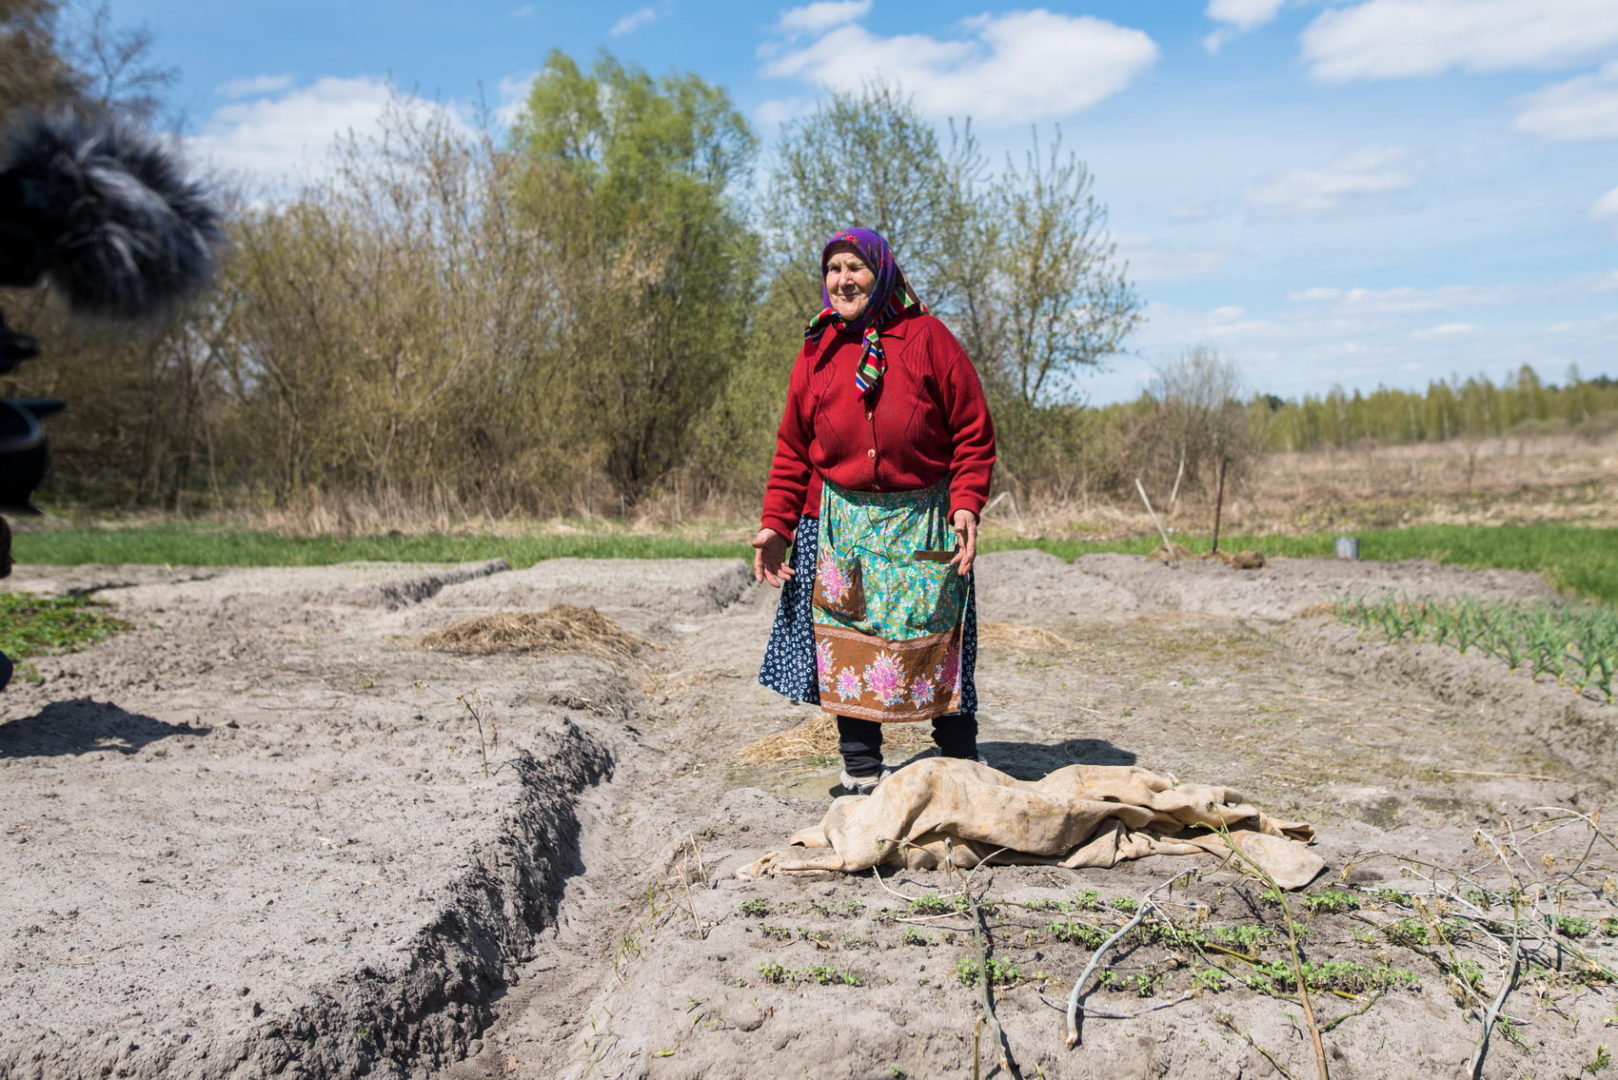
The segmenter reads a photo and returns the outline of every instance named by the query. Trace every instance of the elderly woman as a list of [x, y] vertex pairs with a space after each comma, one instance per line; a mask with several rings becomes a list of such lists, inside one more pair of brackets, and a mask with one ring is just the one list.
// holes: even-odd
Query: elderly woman
[[930, 720], [941, 755], [977, 758], [975, 665], [976, 627], [971, 578], [979, 517], [987, 497], [996, 453], [993, 427], [977, 373], [954, 336], [916, 297], [883, 237], [865, 228], [835, 234], [821, 251], [824, 308], [809, 325], [793, 370], [764, 502], [761, 529], [753, 542], [755, 579], [784, 588], [759, 681], [794, 700], [815, 703], [837, 717], [844, 791], [869, 794], [886, 774], [881, 755], [882, 723]]

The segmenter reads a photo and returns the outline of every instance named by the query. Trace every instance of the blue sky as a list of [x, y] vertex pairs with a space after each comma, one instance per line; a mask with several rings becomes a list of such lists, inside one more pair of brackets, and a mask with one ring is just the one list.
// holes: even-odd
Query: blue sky
[[1080, 385], [1095, 403], [1134, 396], [1159, 362], [1192, 345], [1211, 345], [1238, 362], [1252, 389], [1291, 395], [1330, 388], [1416, 387], [1448, 374], [1500, 376], [1527, 362], [1555, 382], [1569, 368], [1618, 376], [1618, 0], [1164, 0], [1082, 3], [838, 0], [806, 4], [601, 0], [596, 3], [253, 0], [204, 5], [188, 0], [113, 0], [114, 18], [152, 31], [160, 60], [181, 70], [174, 103], [184, 111], [194, 150], [273, 192], [322, 169], [322, 150], [336, 132], [375, 126], [391, 79], [407, 92], [465, 114], [477, 100], [509, 108], [552, 47], [586, 60], [602, 48], [655, 73], [688, 69], [726, 87], [765, 138], [828, 92], [876, 76], [902, 85], [939, 122], [968, 110], [987, 149], [998, 158], [1027, 146], [1030, 124], [1061, 127], [1064, 143], [1088, 162], [1148, 317], [1123, 355]]

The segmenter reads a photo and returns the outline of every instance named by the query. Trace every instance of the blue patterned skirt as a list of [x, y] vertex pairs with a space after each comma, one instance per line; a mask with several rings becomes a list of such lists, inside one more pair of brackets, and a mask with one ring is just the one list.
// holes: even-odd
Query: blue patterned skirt
[[[817, 671], [812, 606], [818, 553], [819, 519], [807, 517], [800, 520], [789, 562], [795, 574], [781, 588], [779, 603], [759, 675], [759, 683], [796, 702], [820, 705], [819, 676]], [[975, 681], [977, 645], [974, 574], [969, 576], [962, 641], [960, 711], [975, 712], [978, 708]]]

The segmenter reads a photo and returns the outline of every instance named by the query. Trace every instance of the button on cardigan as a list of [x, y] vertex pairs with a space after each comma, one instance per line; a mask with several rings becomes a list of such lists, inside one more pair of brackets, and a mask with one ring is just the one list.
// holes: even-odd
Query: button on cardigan
[[950, 476], [950, 515], [963, 508], [980, 516], [988, 495], [995, 456], [995, 432], [976, 370], [952, 333], [934, 316], [912, 311], [881, 331], [888, 367], [873, 397], [859, 393], [854, 377], [864, 343], [857, 333], [827, 328], [816, 341], [806, 341], [794, 364], [764, 501], [763, 526], [791, 538], [801, 513], [810, 514], [818, 507], [818, 485], [821, 478], [853, 490], [893, 492], [929, 487]]

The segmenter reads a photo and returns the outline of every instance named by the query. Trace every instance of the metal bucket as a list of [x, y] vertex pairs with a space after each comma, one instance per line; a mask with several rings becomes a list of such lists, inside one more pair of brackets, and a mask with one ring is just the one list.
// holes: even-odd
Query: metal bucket
[[1338, 559], [1355, 561], [1359, 560], [1359, 543], [1357, 537], [1336, 537], [1335, 542], [1336, 555]]

